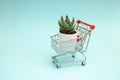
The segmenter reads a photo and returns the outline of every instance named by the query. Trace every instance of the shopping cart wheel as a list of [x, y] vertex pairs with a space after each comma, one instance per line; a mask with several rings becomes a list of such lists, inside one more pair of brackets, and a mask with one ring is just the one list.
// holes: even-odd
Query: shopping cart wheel
[[58, 69], [62, 66], [60, 64], [56, 64], [56, 66]]
[[55, 63], [54, 59], [52, 62]]
[[85, 66], [85, 61], [80, 62], [82, 63], [82, 66]]
[[75, 58], [75, 55], [72, 55], [73, 58]]
[[73, 55], [72, 53], [72, 57], [75, 58], [76, 56], [75, 52]]

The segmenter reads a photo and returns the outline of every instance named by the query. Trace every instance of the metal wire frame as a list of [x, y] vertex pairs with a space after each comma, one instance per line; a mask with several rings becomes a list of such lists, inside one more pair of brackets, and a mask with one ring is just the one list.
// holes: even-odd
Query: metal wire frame
[[[86, 57], [84, 53], [87, 51], [88, 46], [91, 34], [91, 31], [89, 27], [85, 25], [78, 25], [76, 28], [76, 30], [78, 34], [77, 35], [83, 38], [82, 39], [80, 42], [76, 42], [75, 50], [73, 51], [62, 52], [59, 48], [59, 45], [60, 43], [58, 39], [58, 34], [56, 34], [52, 36], [51, 37], [51, 41], [52, 45], [51, 45], [54, 50], [56, 51], [57, 55], [53, 56], [52, 59], [54, 64], [56, 64], [56, 67], [59, 68], [61, 67], [61, 64], [64, 64], [77, 62], [81, 62], [83, 66], [85, 65], [86, 61]], [[58, 57], [63, 56], [70, 54], [74, 57], [75, 57], [76, 52], [78, 52], [82, 54], [84, 58], [83, 60], [76, 60], [78, 61], [72, 60], [74, 61], [61, 62], [57, 59]], [[86, 42], [86, 46], [85, 44]]]

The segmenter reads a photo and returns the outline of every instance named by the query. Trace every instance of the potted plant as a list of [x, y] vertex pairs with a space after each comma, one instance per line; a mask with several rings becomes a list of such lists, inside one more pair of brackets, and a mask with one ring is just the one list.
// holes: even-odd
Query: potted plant
[[71, 22], [69, 18], [66, 14], [65, 20], [62, 15], [60, 20], [58, 20], [59, 28], [59, 32], [58, 36], [59, 42], [59, 46], [60, 50], [64, 52], [69, 51], [74, 51], [76, 41], [77, 33], [75, 30], [75, 22], [74, 18], [72, 18]]

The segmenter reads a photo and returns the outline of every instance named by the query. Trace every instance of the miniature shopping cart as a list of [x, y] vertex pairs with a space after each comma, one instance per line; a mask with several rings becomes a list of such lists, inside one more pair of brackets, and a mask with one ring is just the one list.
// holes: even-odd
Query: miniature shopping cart
[[[61, 66], [61, 64], [75, 63], [78, 62], [76, 63], [81, 63], [81, 64], [83, 67], [86, 63], [86, 58], [85, 53], [87, 50], [91, 34], [92, 30], [96, 27], [93, 25], [91, 25], [84, 22], [80, 21], [79, 25], [78, 23], [76, 29], [77, 34], [75, 46], [74, 50], [66, 51], [64, 51], [60, 50], [60, 45], [59, 47], [60, 43], [58, 38], [58, 34], [56, 34], [52, 36], [51, 37], [51, 44], [53, 45], [51, 45], [54, 50], [56, 51], [57, 55], [53, 56], [52, 59], [53, 63], [55, 64], [57, 68], [60, 68]], [[71, 41], [72, 40], [67, 40], [69, 41], [65, 41], [64, 43]], [[62, 61], [61, 59], [62, 57]]]

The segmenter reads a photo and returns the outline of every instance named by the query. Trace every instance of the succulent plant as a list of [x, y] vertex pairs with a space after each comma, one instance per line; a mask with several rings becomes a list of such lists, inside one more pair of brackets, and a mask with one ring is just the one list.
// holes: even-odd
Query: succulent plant
[[72, 34], [76, 33], [75, 28], [75, 21], [73, 17], [71, 22], [69, 18], [66, 14], [65, 20], [62, 15], [61, 18], [58, 22], [60, 31], [62, 33], [68, 34]]

